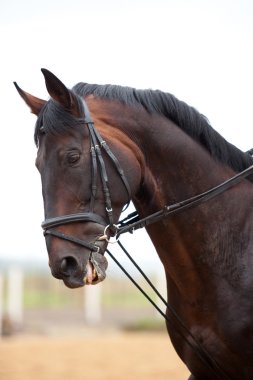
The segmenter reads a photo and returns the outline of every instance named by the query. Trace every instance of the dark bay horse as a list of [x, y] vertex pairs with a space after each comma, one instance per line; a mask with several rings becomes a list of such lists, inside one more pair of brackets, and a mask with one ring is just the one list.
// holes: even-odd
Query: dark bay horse
[[[45, 215], [44, 229], [51, 270], [53, 275], [72, 288], [98, 282], [104, 279], [107, 263], [104, 253], [110, 236], [117, 231], [117, 224], [123, 207], [132, 200], [141, 219], [160, 210], [166, 205], [181, 201], [214, 187], [252, 165], [252, 158], [229, 143], [212, 128], [207, 119], [193, 108], [171, 95], [160, 91], [142, 90], [110, 85], [94, 85], [79, 83], [70, 90], [55, 76], [47, 70], [42, 69], [50, 97], [48, 101], [34, 97], [16, 85], [19, 92], [34, 114], [38, 116], [35, 131], [35, 141], [38, 147], [36, 165], [41, 175]], [[220, 379], [253, 380], [253, 194], [252, 177], [248, 176], [216, 197], [147, 226], [147, 231], [165, 268], [169, 303], [188, 331], [184, 340], [180, 331], [168, 322], [167, 327], [175, 349], [192, 374], [190, 378], [197, 380]], [[196, 355], [196, 346], [201, 347], [202, 355]], [[209, 359], [203, 359], [206, 353]]]

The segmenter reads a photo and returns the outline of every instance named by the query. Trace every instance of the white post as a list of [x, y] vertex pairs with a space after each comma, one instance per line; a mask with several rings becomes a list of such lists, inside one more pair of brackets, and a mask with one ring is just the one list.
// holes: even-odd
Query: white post
[[84, 286], [84, 314], [85, 322], [90, 325], [95, 325], [100, 323], [101, 321], [102, 310], [101, 309], [101, 288], [102, 290], [100, 283], [95, 285]]
[[2, 331], [3, 325], [3, 276], [0, 272], [0, 338], [2, 337], [3, 329]]
[[8, 291], [7, 310], [8, 316], [11, 322], [17, 327], [21, 327], [23, 320], [23, 274], [20, 268], [9, 268], [8, 275]]

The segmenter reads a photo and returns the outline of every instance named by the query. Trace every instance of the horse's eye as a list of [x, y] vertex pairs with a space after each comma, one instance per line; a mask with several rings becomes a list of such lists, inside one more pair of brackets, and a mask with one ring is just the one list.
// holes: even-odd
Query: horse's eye
[[80, 158], [80, 154], [76, 152], [75, 153], [71, 152], [73, 153], [69, 153], [67, 156], [67, 159], [69, 164], [74, 164], [78, 162]]

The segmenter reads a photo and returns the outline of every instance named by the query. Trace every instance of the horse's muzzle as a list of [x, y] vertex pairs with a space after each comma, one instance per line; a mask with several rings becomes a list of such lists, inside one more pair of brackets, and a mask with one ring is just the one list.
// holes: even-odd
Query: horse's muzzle
[[96, 252], [92, 252], [88, 260], [85, 264], [80, 263], [78, 259], [73, 255], [64, 257], [56, 263], [50, 264], [52, 274], [55, 278], [63, 280], [65, 285], [70, 288], [76, 288], [81, 287], [85, 285], [96, 284], [104, 280], [106, 276], [106, 271], [108, 264], [107, 259], [102, 255]]

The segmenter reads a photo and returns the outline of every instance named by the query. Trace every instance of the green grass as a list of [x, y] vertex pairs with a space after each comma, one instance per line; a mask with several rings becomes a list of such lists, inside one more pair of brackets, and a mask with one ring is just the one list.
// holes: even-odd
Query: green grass
[[[24, 306], [26, 309], [39, 308], [59, 308], [70, 307], [79, 308], [83, 306], [83, 301], [85, 293], [83, 289], [68, 289], [62, 282], [45, 275], [28, 274], [25, 278], [24, 287]], [[149, 302], [145, 298], [128, 280], [108, 279], [102, 285], [102, 306], [106, 308], [118, 308], [125, 309], [129, 308], [137, 310], [149, 306]], [[145, 284], [141, 284], [155, 302], [157, 297], [152, 294], [150, 294]]]
[[75, 307], [81, 303], [83, 295], [82, 291], [78, 289], [74, 291], [65, 287], [64, 284], [48, 276], [27, 276], [25, 280], [24, 289], [24, 307], [28, 309], [37, 308], [61, 308], [74, 306]]
[[123, 307], [121, 306], [127, 307], [131, 306], [136, 308], [141, 307], [145, 307], [148, 303], [148, 302], [142, 294], [137, 292], [138, 291], [133, 291], [129, 290], [129, 291], [123, 293], [119, 293], [115, 291], [108, 293], [107, 292], [103, 294], [103, 297], [102, 302], [104, 306], [109, 307]]
[[29, 289], [25, 291], [24, 296], [24, 307], [28, 309], [33, 308], [38, 308], [47, 307], [54, 308], [65, 307], [69, 302], [69, 297], [68, 297], [64, 294], [60, 294], [52, 292], [43, 292], [36, 290]]
[[140, 319], [132, 323], [126, 324], [128, 325], [123, 326], [123, 330], [130, 332], [143, 332], [147, 331], [152, 332], [165, 332], [166, 330], [165, 320], [152, 319], [146, 318], [144, 319]]

